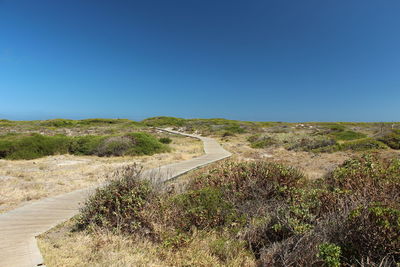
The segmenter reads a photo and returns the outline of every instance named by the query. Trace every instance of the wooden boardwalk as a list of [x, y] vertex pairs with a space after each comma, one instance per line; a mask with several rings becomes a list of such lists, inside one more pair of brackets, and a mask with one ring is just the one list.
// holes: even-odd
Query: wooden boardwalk
[[[57, 196], [48, 198], [34, 202], [0, 215], [0, 267], [23, 267], [44, 266], [43, 258], [37, 246], [36, 237], [77, 214], [82, 204], [95, 187], [75, 191]], [[144, 176], [156, 173], [158, 178], [164, 181], [174, 178], [187, 172], [213, 162], [229, 157], [231, 154], [220, 146], [214, 139], [195, 135], [186, 134], [170, 130], [163, 130], [171, 133], [184, 135], [199, 139], [203, 142], [205, 155], [189, 160], [177, 163], [166, 165], [159, 168], [147, 171], [143, 173]]]

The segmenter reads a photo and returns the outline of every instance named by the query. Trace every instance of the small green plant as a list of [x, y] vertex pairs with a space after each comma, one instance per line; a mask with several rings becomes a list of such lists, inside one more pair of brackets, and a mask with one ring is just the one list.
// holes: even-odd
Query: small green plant
[[172, 143], [172, 139], [168, 137], [161, 137], [163, 138], [159, 138], [159, 141], [164, 144], [168, 144]]
[[340, 265], [341, 248], [338, 246], [334, 244], [328, 243], [323, 243], [318, 246], [319, 253], [316, 255], [323, 260], [327, 267], [339, 267]]

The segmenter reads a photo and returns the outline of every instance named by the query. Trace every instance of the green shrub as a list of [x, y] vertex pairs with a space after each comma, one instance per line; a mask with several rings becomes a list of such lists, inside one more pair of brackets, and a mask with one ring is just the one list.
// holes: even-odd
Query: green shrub
[[159, 141], [164, 144], [168, 144], [172, 143], [172, 139], [167, 137], [161, 137], [163, 138], [159, 138]]
[[387, 134], [380, 138], [378, 140], [384, 143], [388, 146], [393, 149], [400, 149], [400, 130], [393, 130], [393, 131], [388, 134]]
[[188, 186], [189, 189], [194, 190], [210, 187], [220, 189], [223, 193], [225, 198], [236, 205], [240, 206], [248, 201], [260, 199], [269, 199], [280, 196], [283, 196], [289, 193], [288, 189], [297, 187], [301, 184], [304, 177], [303, 174], [296, 169], [285, 166], [281, 164], [261, 161], [255, 162], [228, 162], [221, 164], [219, 168], [213, 169], [206, 174], [193, 179]]
[[72, 138], [69, 150], [70, 153], [76, 155], [96, 155], [98, 150], [99, 145], [107, 138], [104, 136], [99, 136], [85, 135], [87, 136], [82, 136], [74, 137]]
[[225, 126], [223, 129], [226, 131], [224, 132], [228, 132], [232, 134], [241, 134], [246, 132], [244, 128], [243, 129], [240, 125], [232, 124], [234, 125]]
[[140, 155], [151, 155], [157, 153], [161, 153], [170, 151], [169, 147], [150, 134], [137, 132], [119, 136], [91, 136], [69, 137], [62, 135], [50, 136], [46, 136], [38, 134], [26, 135], [5, 135], [0, 137], [0, 158], [13, 159], [33, 159], [51, 155], [60, 154], [90, 155], [107, 156]]
[[33, 134], [28, 136], [7, 136], [0, 139], [0, 157], [8, 159], [33, 159], [46, 156], [58, 154], [67, 154], [70, 142], [68, 137], [62, 135], [50, 136], [45, 136], [38, 134]]
[[98, 146], [96, 149], [96, 154], [99, 156], [122, 156], [127, 154], [127, 150], [128, 152], [135, 144], [134, 145], [135, 140], [131, 137], [125, 136], [113, 136], [111, 137], [105, 138]]
[[136, 232], [143, 233], [152, 233], [152, 229], [150, 224], [146, 218], [142, 213], [150, 199], [154, 196], [152, 187], [149, 182], [140, 179], [140, 170], [134, 165], [120, 170], [114, 174], [114, 178], [106, 186], [98, 188], [93, 195], [89, 197], [84, 206], [80, 211], [77, 221], [77, 229], [91, 229], [98, 227], [116, 232], [123, 232], [132, 233]]
[[323, 243], [318, 246], [319, 251], [317, 255], [320, 259], [321, 258], [328, 267], [339, 267], [340, 265], [341, 248], [338, 246], [334, 244], [328, 243]]
[[340, 144], [340, 150], [345, 150], [362, 151], [376, 149], [385, 149], [388, 147], [383, 143], [381, 142], [371, 138], [363, 138], [365, 139], [360, 139], [355, 141], [351, 141]]
[[361, 192], [369, 195], [370, 201], [374, 193], [378, 194], [374, 197], [379, 197], [379, 193], [377, 191], [381, 192], [386, 188], [391, 188], [391, 186], [400, 186], [400, 164], [399, 160], [393, 160], [386, 162], [370, 155], [367, 154], [360, 157], [357, 157], [346, 161], [327, 176], [325, 182], [330, 188], [348, 191], [355, 193]]
[[[261, 138], [252, 142], [250, 146], [253, 148], [265, 148], [273, 145], [277, 143], [272, 137], [264, 137], [262, 138]], [[251, 139], [253, 140], [252, 137]]]
[[365, 134], [348, 130], [344, 131], [336, 131], [330, 134], [337, 140], [354, 140], [368, 137]]
[[145, 125], [154, 127], [169, 126], [183, 126], [185, 121], [184, 119], [172, 117], [161, 116], [159, 117], [155, 117], [146, 119], [141, 122], [145, 124]]
[[400, 261], [400, 255], [398, 254], [400, 250], [400, 209], [381, 203], [371, 203], [366, 206], [362, 206], [352, 211], [348, 219], [346, 226], [346, 233], [343, 239], [343, 256], [346, 257], [349, 262], [368, 256], [372, 261], [380, 261], [385, 255], [393, 255], [397, 261]]
[[127, 151], [127, 155], [152, 155], [158, 153], [169, 152], [170, 150], [168, 146], [160, 142], [158, 139], [151, 135], [146, 133], [136, 132], [138, 133], [134, 133], [128, 134], [125, 136], [132, 138], [134, 146], [133, 146]]
[[222, 192], [216, 188], [207, 187], [197, 190], [191, 190], [185, 193], [178, 195], [171, 199], [170, 208], [174, 210], [171, 217], [172, 223], [179, 231], [189, 232], [194, 227], [201, 229], [210, 229], [221, 226], [229, 225], [238, 220], [237, 214], [231, 204], [224, 200]]
[[326, 129], [328, 129], [332, 132], [341, 132], [346, 130], [345, 126], [338, 124], [333, 124], [325, 126], [328, 128]]

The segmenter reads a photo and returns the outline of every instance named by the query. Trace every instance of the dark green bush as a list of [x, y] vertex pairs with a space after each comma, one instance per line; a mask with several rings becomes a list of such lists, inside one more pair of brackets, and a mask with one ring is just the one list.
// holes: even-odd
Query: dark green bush
[[104, 125], [113, 124], [130, 123], [135, 122], [127, 119], [106, 119], [96, 118], [94, 119], [86, 119], [78, 121], [77, 122], [81, 125], [93, 125], [106, 124]]
[[96, 155], [98, 150], [99, 145], [107, 138], [104, 136], [96, 136], [88, 135], [86, 136], [82, 136], [74, 137], [72, 138], [69, 150], [70, 153], [76, 155]]
[[159, 141], [164, 144], [168, 144], [172, 143], [172, 139], [167, 137], [161, 137], [163, 138], [159, 138]]

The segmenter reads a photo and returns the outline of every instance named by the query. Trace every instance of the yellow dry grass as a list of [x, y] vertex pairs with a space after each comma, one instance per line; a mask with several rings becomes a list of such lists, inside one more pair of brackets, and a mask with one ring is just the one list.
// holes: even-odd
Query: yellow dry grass
[[220, 248], [215, 245], [220, 238], [217, 234], [213, 233], [204, 234], [200, 233], [194, 236], [193, 240], [184, 247], [177, 249], [166, 248], [163, 244], [155, 243], [143, 238], [132, 236], [129, 237], [105, 232], [90, 233], [84, 232], [72, 232], [71, 228], [74, 222], [72, 220], [51, 230], [38, 238], [38, 243], [44, 257], [46, 266], [60, 266], [64, 267], [75, 266], [169, 266], [230, 266], [234, 267], [245, 266], [255, 266], [255, 260], [253, 256], [242, 247], [236, 248], [234, 246], [228, 247], [229, 251], [223, 251], [227, 258], [222, 258], [219, 256]]
[[309, 179], [319, 179], [356, 153], [350, 152], [321, 153], [317, 154], [312, 152], [296, 151], [290, 151], [282, 147], [271, 147], [263, 149], [259, 149], [251, 148], [247, 139], [250, 135], [241, 135], [239, 136], [235, 136], [220, 140], [221, 144], [228, 150], [232, 152], [237, 159], [246, 161], [251, 160], [263, 160], [281, 163], [297, 168], [303, 172]]
[[173, 141], [170, 145], [173, 151], [169, 153], [158, 154], [151, 156], [119, 157], [104, 158], [93, 156], [84, 156], [62, 155], [53, 156], [32, 160], [20, 160], [16, 161], [4, 160], [0, 160], [0, 213], [10, 210], [22, 204], [47, 197], [57, 195], [93, 185], [104, 181], [106, 174], [111, 172], [117, 168], [128, 164], [137, 163], [145, 169], [155, 168], [170, 163], [177, 162], [199, 156], [203, 153], [202, 143], [196, 139], [178, 136], [169, 136]]

